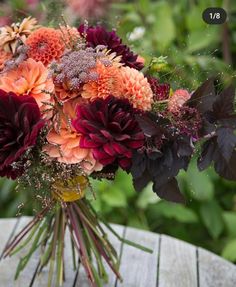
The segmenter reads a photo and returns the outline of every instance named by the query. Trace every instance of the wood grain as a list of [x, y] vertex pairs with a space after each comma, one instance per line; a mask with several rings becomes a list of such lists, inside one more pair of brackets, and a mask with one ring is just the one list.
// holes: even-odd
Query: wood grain
[[236, 266], [231, 263], [212, 253], [205, 250], [201, 248], [198, 249], [199, 259], [199, 285], [203, 287], [235, 287], [236, 285]]
[[[109, 277], [109, 282], [102, 287], [236, 287], [236, 267], [231, 263], [212, 253], [179, 240], [166, 236], [138, 230], [131, 228], [126, 229], [122, 226], [113, 225], [113, 228], [122, 236], [125, 232], [125, 238], [153, 249], [153, 254], [149, 254], [130, 246], [121, 243], [116, 237], [109, 232], [108, 236], [118, 252], [121, 252], [121, 262], [120, 271], [124, 279], [123, 283], [117, 282], [115, 277], [108, 267]], [[29, 286], [38, 262], [38, 254], [34, 254], [26, 268], [22, 273], [17, 281], [14, 281], [15, 271], [20, 257], [25, 254], [25, 250], [11, 257], [0, 261], [0, 287], [24, 287]], [[69, 234], [67, 233], [65, 257], [66, 269], [66, 280], [63, 287], [91, 287], [82, 268], [79, 268], [77, 280], [75, 281], [76, 272], [73, 270], [71, 249], [70, 246]], [[0, 253], [14, 230], [15, 234], [31, 219], [23, 216], [16, 228], [16, 223], [17, 219], [0, 219]], [[42, 275], [37, 277], [33, 287], [42, 287], [47, 286], [47, 270], [45, 270]]]
[[197, 274], [196, 253], [196, 249], [194, 246], [184, 242], [177, 239], [172, 238], [168, 236], [162, 235], [160, 243], [161, 244], [159, 273], [159, 287], [175, 287], [179, 286], [184, 287], [198, 287], [197, 282]]
[[142, 231], [132, 228], [127, 228], [126, 231], [125, 238], [129, 240], [142, 245], [153, 250], [152, 254], [143, 251], [128, 245], [124, 243], [121, 259], [121, 263], [120, 272], [123, 278], [123, 282], [117, 282], [117, 287], [137, 287], [156, 286], [157, 276], [157, 270], [158, 258], [157, 256], [159, 240], [159, 236], [153, 233]]

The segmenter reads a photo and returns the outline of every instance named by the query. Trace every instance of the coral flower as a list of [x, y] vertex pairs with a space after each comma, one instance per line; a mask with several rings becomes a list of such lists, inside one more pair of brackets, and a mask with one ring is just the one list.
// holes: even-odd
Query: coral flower
[[32, 59], [28, 59], [28, 60], [21, 63], [16, 69], [10, 70], [3, 74], [3, 75], [0, 79], [0, 88], [8, 92], [13, 92], [19, 96], [24, 95], [29, 95], [36, 99], [35, 100], [40, 108], [44, 105], [45, 102], [50, 102], [51, 98], [49, 93], [53, 92], [54, 86], [52, 80], [48, 78], [48, 71], [41, 62], [37, 62]]
[[26, 43], [29, 49], [28, 54], [29, 57], [32, 58], [37, 61], [41, 61], [44, 65], [47, 65], [53, 61], [59, 59], [62, 55], [65, 49], [65, 44], [62, 39], [62, 34], [60, 30], [58, 30], [51, 28], [50, 28], [43, 27], [35, 31], [27, 38]]
[[137, 108], [143, 110], [150, 110], [153, 102], [153, 93], [149, 84], [147, 78], [145, 78], [143, 74], [137, 70], [133, 68], [127, 67], [121, 67], [120, 71], [121, 75], [121, 80], [119, 84], [119, 90], [120, 96], [125, 98], [129, 100], [132, 104], [134, 108]]
[[84, 171], [88, 174], [94, 171], [100, 171], [104, 166], [94, 159], [91, 149], [80, 148], [80, 143], [81, 135], [75, 131], [75, 130], [69, 123], [68, 119], [73, 119], [76, 115], [76, 106], [84, 101], [81, 99], [74, 99], [64, 103], [63, 110], [65, 117], [61, 117], [61, 126], [58, 132], [54, 129], [50, 131], [47, 137], [48, 143], [43, 149], [51, 158], [55, 158], [60, 162], [68, 164], [80, 164]]
[[90, 149], [85, 149], [80, 147], [80, 140], [81, 136], [75, 131], [70, 131], [65, 127], [61, 128], [59, 133], [54, 130], [49, 133], [47, 137], [49, 144], [44, 146], [43, 150], [52, 158], [56, 159], [60, 162], [68, 164], [76, 164], [80, 163], [84, 171], [89, 174], [94, 171], [99, 171], [104, 167], [96, 160], [95, 160]]
[[106, 66], [102, 63], [99, 60], [94, 70], [94, 72], [98, 75], [98, 79], [92, 80], [87, 83], [83, 86], [83, 92], [82, 90], [81, 96], [88, 99], [93, 100], [96, 98], [102, 98], [104, 99], [111, 94], [115, 95], [113, 96], [118, 96], [117, 91], [118, 93], [118, 87], [120, 84], [121, 79], [120, 78], [120, 69], [115, 66]]
[[186, 101], [190, 99], [191, 96], [188, 91], [183, 89], [178, 89], [180, 90], [176, 90], [174, 93], [170, 98], [168, 103], [168, 107], [169, 111], [174, 113], [179, 111], [182, 106], [183, 106]]
[[73, 46], [83, 40], [82, 39], [80, 35], [80, 34], [76, 28], [68, 26], [60, 26], [59, 30], [61, 33], [61, 38], [64, 43], [66, 47], [70, 47]]

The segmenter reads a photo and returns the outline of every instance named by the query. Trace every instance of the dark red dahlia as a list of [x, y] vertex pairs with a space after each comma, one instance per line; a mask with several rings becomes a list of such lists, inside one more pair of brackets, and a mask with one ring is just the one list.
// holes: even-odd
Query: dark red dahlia
[[38, 106], [34, 98], [30, 96], [18, 96], [13, 93], [8, 93], [0, 89], [0, 176], [6, 176], [13, 179], [22, 174], [23, 170], [17, 163], [22, 155], [26, 152], [28, 148], [34, 146], [40, 130], [43, 126], [44, 122], [41, 118]]
[[154, 101], [160, 101], [165, 100], [169, 98], [170, 89], [170, 85], [167, 83], [159, 83], [158, 79], [157, 79], [153, 77], [147, 77], [152, 90], [154, 95]]
[[103, 45], [107, 47], [108, 50], [111, 50], [111, 52], [115, 52], [117, 56], [121, 56], [121, 62], [130, 67], [135, 69], [140, 70], [144, 67], [143, 63], [142, 63], [137, 60], [138, 56], [131, 51], [130, 48], [123, 44], [122, 45], [122, 40], [118, 37], [115, 31], [108, 31], [103, 27], [102, 26], [90, 27], [85, 30], [85, 26], [81, 24], [78, 30], [81, 34], [86, 34], [86, 37], [87, 45], [94, 48], [99, 45]]
[[143, 146], [144, 142], [144, 135], [134, 117], [134, 110], [127, 100], [120, 99], [110, 96], [105, 99], [97, 99], [91, 103], [78, 106], [77, 111], [77, 117], [73, 122], [74, 128], [81, 134], [80, 147], [83, 148], [89, 148], [93, 149], [93, 157], [105, 166], [112, 164], [117, 164], [126, 171], [131, 167], [132, 154], [133, 150], [137, 149]]

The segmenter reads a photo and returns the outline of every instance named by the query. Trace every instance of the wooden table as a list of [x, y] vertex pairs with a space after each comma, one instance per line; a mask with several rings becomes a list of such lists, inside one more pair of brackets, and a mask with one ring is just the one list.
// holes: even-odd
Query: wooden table
[[[110, 274], [109, 283], [104, 285], [104, 287], [236, 287], [236, 266], [229, 262], [203, 249], [165, 235], [160, 235], [131, 228], [126, 228], [122, 226], [113, 225], [117, 232], [126, 238], [148, 247], [154, 250], [153, 254], [149, 254], [129, 246], [123, 245], [111, 234], [109, 234], [110, 238], [114, 245], [120, 253], [121, 261], [120, 271], [123, 277], [123, 283], [117, 282], [113, 274]], [[14, 281], [14, 275], [20, 253], [11, 258], [6, 259], [0, 262], [0, 287], [28, 287], [34, 274], [36, 266], [38, 261], [36, 256], [31, 259], [28, 266], [22, 273], [18, 280]], [[65, 259], [66, 265], [66, 281], [63, 287], [88, 287], [89, 285], [83, 269], [80, 265], [77, 271], [73, 271], [70, 249], [67, 250]], [[30, 219], [27, 217], [22, 217], [19, 219], [0, 219], [0, 253], [8, 239], [23, 226]], [[37, 279], [32, 287], [47, 287], [47, 269]]]

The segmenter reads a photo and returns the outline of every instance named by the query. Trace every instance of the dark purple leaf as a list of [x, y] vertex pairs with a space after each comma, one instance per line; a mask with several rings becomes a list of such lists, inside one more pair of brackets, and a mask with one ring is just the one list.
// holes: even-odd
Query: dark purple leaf
[[227, 162], [230, 160], [231, 156], [236, 145], [236, 137], [234, 134], [232, 129], [228, 128], [220, 127], [222, 128], [218, 128], [216, 132], [217, 136], [217, 141], [219, 149], [222, 155]]
[[144, 172], [146, 168], [146, 157], [144, 153], [142, 153], [134, 152], [133, 155], [132, 160], [132, 164], [131, 171], [130, 169], [133, 178], [135, 179], [141, 177]]
[[215, 95], [214, 78], [211, 78], [206, 81], [192, 94], [191, 98], [187, 101], [186, 105], [187, 105], [190, 107], [197, 108], [198, 111], [202, 114], [210, 110], [212, 110], [212, 107], [215, 100]]
[[142, 175], [141, 177], [137, 178], [133, 178], [133, 183], [134, 187], [137, 192], [141, 192], [152, 179], [150, 175], [146, 169], [145, 171]]
[[215, 158], [215, 162], [214, 166], [217, 173], [224, 178], [230, 180], [236, 180], [236, 151], [234, 150], [230, 159], [228, 162], [218, 153], [216, 157]]
[[157, 123], [148, 117], [144, 115], [143, 116], [137, 115], [136, 114], [136, 119], [140, 127], [145, 135], [145, 136], [149, 137], [161, 135], [162, 134], [161, 129], [157, 124]]
[[183, 137], [179, 137], [176, 142], [177, 146], [177, 153], [180, 157], [187, 156], [191, 156], [193, 152], [193, 146], [191, 144], [190, 138], [186, 136], [181, 136]]
[[218, 95], [213, 105], [213, 109], [215, 117], [218, 119], [226, 118], [231, 115], [234, 111], [234, 104], [235, 90], [233, 86], [229, 86]]
[[159, 186], [159, 184], [157, 184], [158, 178], [154, 183], [153, 187], [153, 191], [161, 198], [166, 200], [178, 203], [183, 203], [185, 202], [184, 198], [179, 189], [177, 181], [175, 178], [170, 179], [165, 185]]
[[205, 170], [212, 162], [214, 158], [214, 157], [217, 147], [216, 137], [213, 138], [208, 140], [203, 144], [201, 155], [198, 159], [198, 169], [201, 171]]

